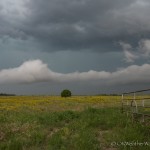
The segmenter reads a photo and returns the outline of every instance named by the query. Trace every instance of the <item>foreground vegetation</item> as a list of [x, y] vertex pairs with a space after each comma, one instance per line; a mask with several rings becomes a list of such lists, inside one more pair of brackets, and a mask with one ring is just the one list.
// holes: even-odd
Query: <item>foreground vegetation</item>
[[146, 150], [150, 149], [150, 127], [143, 125], [139, 123], [132, 123], [131, 119], [124, 114], [120, 113], [120, 97], [116, 96], [88, 96], [64, 98], [59, 97], [33, 96], [19, 96], [15, 97], [0, 97], [0, 150], [95, 150], [104, 149], [108, 150], [125, 149]]

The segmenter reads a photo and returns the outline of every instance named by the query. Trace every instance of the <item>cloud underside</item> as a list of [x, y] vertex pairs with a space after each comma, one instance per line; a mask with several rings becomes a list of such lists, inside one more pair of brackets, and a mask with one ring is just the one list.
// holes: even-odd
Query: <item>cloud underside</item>
[[119, 43], [123, 50], [125, 58], [124, 59], [125, 61], [131, 63], [135, 61], [136, 59], [145, 58], [149, 58], [150, 56], [150, 39], [143, 39], [138, 42], [138, 46], [134, 48], [131, 44], [120, 41]]
[[8, 39], [20, 39], [25, 41], [28, 40], [28, 41], [32, 40], [38, 44], [42, 45], [43, 51], [77, 50], [83, 50], [85, 49], [101, 51], [116, 51], [116, 48], [113, 47], [114, 42], [121, 40], [124, 41], [133, 41], [133, 39], [150, 38], [150, 20], [149, 16], [150, 12], [150, 0], [112, 0], [114, 1], [106, 0], [72, 0], [74, 1], [66, 0], [14, 0], [12, 3], [12, 0], [0, 0], [0, 38], [5, 42], [10, 40]]
[[145, 64], [141, 66], [133, 65], [126, 68], [123, 68], [114, 72], [98, 71], [100, 72], [91, 70], [87, 72], [76, 72], [64, 74], [55, 72], [49, 69], [46, 63], [45, 65], [41, 60], [30, 60], [25, 62], [20, 66], [16, 68], [5, 69], [0, 71], [0, 84], [21, 84], [43, 82], [56, 83], [56, 84], [72, 82], [70, 83], [92, 83], [109, 85], [120, 84], [143, 83], [150, 83], [150, 64]]

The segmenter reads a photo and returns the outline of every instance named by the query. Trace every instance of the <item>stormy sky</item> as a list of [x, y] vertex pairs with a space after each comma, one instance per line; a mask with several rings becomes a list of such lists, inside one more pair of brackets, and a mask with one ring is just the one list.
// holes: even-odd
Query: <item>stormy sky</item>
[[22, 94], [47, 94], [52, 95], [59, 94], [62, 89], [70, 89], [73, 94], [84, 94], [117, 93], [146, 88], [149, 88], [150, 80], [150, 5], [150, 0], [12, 0], [0, 0], [0, 92]]

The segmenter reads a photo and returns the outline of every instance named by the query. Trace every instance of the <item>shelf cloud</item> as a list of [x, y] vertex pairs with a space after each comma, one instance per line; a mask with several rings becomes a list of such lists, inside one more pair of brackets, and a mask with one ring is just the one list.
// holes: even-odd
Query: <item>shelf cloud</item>
[[150, 83], [150, 78], [149, 80], [150, 72], [150, 64], [145, 64], [141, 66], [136, 65], [132, 65], [126, 68], [123, 68], [118, 70], [114, 72], [99, 71], [95, 71], [91, 70], [87, 72], [77, 72], [62, 74], [64, 73], [59, 73], [55, 72], [48, 68], [47, 64], [44, 63], [40, 60], [30, 60], [23, 63], [23, 64], [16, 68], [4, 69], [0, 71], [0, 84], [18, 84], [22, 83], [26, 84], [26, 83], [47, 82], [51, 82], [59, 84], [60, 83], [71, 82], [75, 83], [76, 82], [87, 82], [92, 83], [90, 82], [97, 81], [99, 85], [100, 84], [107, 84], [105, 85], [114, 84], [122, 84], [141, 83]]

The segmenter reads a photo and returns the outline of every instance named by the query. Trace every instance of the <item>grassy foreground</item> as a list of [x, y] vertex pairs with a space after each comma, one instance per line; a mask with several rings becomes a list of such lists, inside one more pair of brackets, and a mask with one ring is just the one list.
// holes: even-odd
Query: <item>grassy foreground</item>
[[101, 149], [106, 150], [129, 149], [142, 150], [146, 150], [150, 149], [150, 127], [137, 123], [132, 124], [130, 117], [127, 118], [125, 114], [120, 113], [120, 97], [106, 96], [98, 96], [63, 98], [59, 97], [51, 97], [41, 96], [37, 97], [33, 96], [20, 96], [16, 97], [0, 97], [0, 150], [97, 150]]

